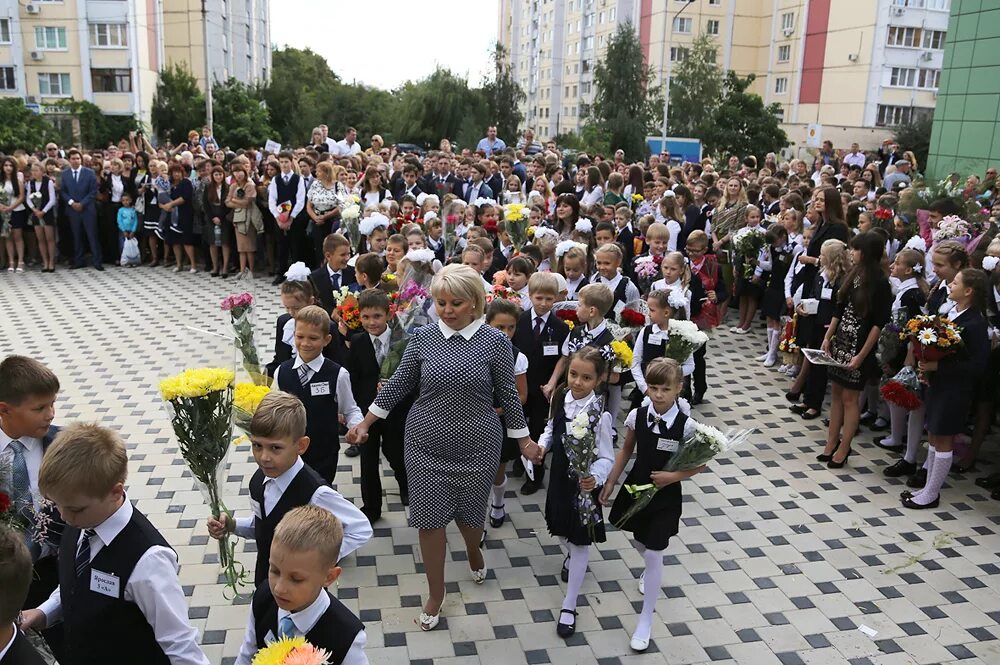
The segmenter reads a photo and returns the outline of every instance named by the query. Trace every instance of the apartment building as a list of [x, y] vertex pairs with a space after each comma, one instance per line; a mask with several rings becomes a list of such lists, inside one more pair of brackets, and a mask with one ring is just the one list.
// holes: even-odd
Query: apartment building
[[[186, 62], [204, 88], [205, 78], [201, 0], [0, 0], [0, 95], [22, 97], [28, 106], [58, 122], [67, 114], [61, 102], [67, 99], [91, 101], [108, 114], [133, 115], [148, 124], [159, 71], [172, 62]], [[267, 80], [270, 67], [268, 0], [207, 0], [207, 8], [212, 79], [221, 80], [233, 76], [245, 81]]]
[[782, 123], [793, 144], [805, 144], [807, 127], [820, 124], [823, 138], [843, 147], [854, 141], [871, 146], [890, 134], [892, 127], [933, 111], [946, 40], [950, 0], [786, 0], [501, 0], [499, 36], [510, 54], [513, 70], [528, 97], [522, 111], [542, 139], [580, 129], [594, 97], [593, 68], [603, 56], [609, 38], [620, 23], [631, 22], [657, 80], [666, 84], [699, 35], [709, 35], [718, 42], [717, 57], [720, 68], [757, 76], [752, 89], [768, 103], [780, 103]]

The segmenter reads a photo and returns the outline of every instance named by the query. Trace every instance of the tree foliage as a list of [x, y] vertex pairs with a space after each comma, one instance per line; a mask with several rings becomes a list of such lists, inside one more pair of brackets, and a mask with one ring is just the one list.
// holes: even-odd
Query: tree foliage
[[673, 68], [670, 78], [668, 117], [668, 136], [698, 138], [704, 135], [714, 120], [713, 114], [705, 111], [714, 109], [719, 105], [722, 95], [723, 74], [717, 63], [717, 44], [709, 35], [702, 35], [695, 39], [685, 58]]
[[110, 144], [116, 144], [120, 139], [128, 137], [129, 132], [142, 129], [142, 125], [133, 115], [112, 115], [106, 114], [96, 105], [87, 101], [69, 100], [60, 104], [76, 117], [79, 124], [79, 136], [62, 136], [62, 144], [79, 144], [86, 147], [103, 148]]
[[521, 123], [525, 118], [519, 107], [527, 99], [512, 71], [507, 51], [501, 43], [497, 41], [490, 56], [493, 64], [493, 71], [491, 77], [484, 79], [481, 90], [487, 106], [487, 122], [495, 124], [500, 137], [513, 144], [516, 140]]
[[263, 96], [270, 113], [272, 126], [281, 142], [290, 145], [305, 145], [310, 141], [312, 128], [320, 124], [332, 124], [327, 113], [330, 103], [330, 98], [339, 80], [323, 57], [308, 49], [289, 48], [273, 50], [271, 80]]
[[19, 98], [7, 97], [0, 99], [0, 116], [3, 120], [0, 124], [0, 150], [10, 155], [14, 150], [21, 149], [34, 151], [40, 148], [48, 141], [56, 137], [56, 133], [53, 127], [41, 116], [33, 113], [25, 107], [23, 100]]
[[447, 137], [465, 145], [474, 144], [485, 130], [483, 119], [486, 112], [486, 104], [480, 92], [469, 89], [467, 82], [443, 68], [438, 68], [429, 77], [417, 82], [406, 82], [397, 93], [398, 103], [394, 128], [396, 140], [436, 146], [440, 138]]
[[731, 70], [726, 73], [723, 83], [723, 94], [719, 105], [710, 112], [711, 121], [696, 138], [702, 139], [706, 152], [719, 156], [734, 155], [740, 156], [757, 155], [780, 150], [788, 145], [787, 135], [780, 126], [778, 115], [781, 109], [780, 105], [775, 103], [765, 106], [761, 96], [746, 92], [755, 79], [755, 74], [742, 78]]
[[924, 171], [927, 165], [933, 121], [933, 114], [920, 114], [913, 123], [897, 127], [894, 132], [895, 141], [900, 145], [902, 149], [912, 151], [917, 159], [919, 170]]
[[219, 146], [227, 146], [234, 149], [243, 147], [263, 145], [273, 134], [270, 122], [270, 113], [262, 103], [261, 90], [243, 83], [231, 77], [227, 82], [213, 84], [213, 133]]
[[154, 131], [161, 139], [170, 141], [176, 144], [187, 140], [187, 133], [193, 129], [200, 129], [205, 120], [205, 99], [198, 86], [197, 81], [185, 64], [177, 63], [161, 70], [151, 110], [151, 119]]
[[628, 159], [644, 158], [649, 152], [645, 139], [654, 126], [658, 112], [662, 110], [663, 99], [660, 86], [652, 84], [654, 76], [651, 68], [646, 65], [638, 37], [631, 23], [620, 24], [609, 42], [604, 59], [597, 64], [594, 73], [596, 92], [593, 104], [588, 115], [590, 123], [596, 125], [607, 137], [610, 145], [624, 150]]

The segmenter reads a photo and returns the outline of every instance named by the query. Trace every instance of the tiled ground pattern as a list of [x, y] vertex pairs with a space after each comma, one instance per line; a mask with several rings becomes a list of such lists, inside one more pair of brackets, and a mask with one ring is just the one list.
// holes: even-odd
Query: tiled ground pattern
[[[449, 530], [448, 603], [439, 629], [423, 634], [415, 624], [425, 587], [416, 532], [408, 528], [391, 473], [385, 478], [390, 506], [369, 545], [347, 559], [337, 594], [366, 623], [372, 664], [658, 663], [824, 664], [1000, 663], [1000, 505], [965, 477], [952, 477], [939, 510], [914, 513], [899, 508], [900, 482], [885, 481], [880, 470], [894, 459], [872, 445], [865, 431], [847, 469], [832, 472], [813, 459], [824, 433], [820, 421], [804, 422], [786, 410], [784, 378], [745, 359], [760, 352], [760, 331], [740, 338], [724, 332], [711, 343], [709, 401], [697, 409], [698, 416], [721, 427], [754, 425], [762, 431], [753, 444], [687, 483], [682, 533], [671, 544], [649, 653], [633, 655], [627, 644], [642, 602], [635, 583], [643, 563], [623, 533], [613, 530], [592, 557], [582, 596], [577, 635], [563, 643], [553, 626], [564, 594], [559, 575], [563, 555], [544, 527], [542, 492], [526, 499], [515, 493], [521, 481], [511, 480], [506, 504], [511, 520], [489, 535], [486, 559], [491, 571], [483, 587], [472, 584], [459, 533]], [[249, 607], [224, 600], [213, 545], [205, 531], [206, 508], [179, 456], [156, 389], [157, 379], [182, 368], [232, 359], [222, 339], [201, 331], [226, 331], [226, 321], [215, 306], [234, 282], [146, 268], [85, 271], [0, 276], [0, 355], [15, 351], [37, 357], [55, 369], [63, 383], [57, 421], [94, 420], [119, 429], [130, 447], [129, 495], [163, 532], [179, 554], [191, 618], [213, 663], [230, 663], [240, 644]], [[226, 480], [226, 499], [238, 511], [248, 510], [246, 484], [254, 468], [248, 447], [235, 448]], [[262, 348], [268, 349], [278, 304], [277, 291], [260, 280]], [[339, 491], [356, 500], [359, 494], [357, 461], [341, 456]], [[254, 546], [241, 543], [241, 560], [251, 566]], [[872, 638], [858, 629], [864, 625], [878, 632]]]

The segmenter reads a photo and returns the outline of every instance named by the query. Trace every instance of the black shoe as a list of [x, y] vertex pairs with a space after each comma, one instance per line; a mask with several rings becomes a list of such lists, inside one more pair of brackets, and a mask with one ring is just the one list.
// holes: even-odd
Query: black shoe
[[877, 416], [874, 412], [865, 412], [859, 419], [859, 424], [862, 425], [868, 426], [876, 420]]
[[874, 421], [869, 427], [870, 430], [879, 432], [887, 430], [889, 427], [889, 423], [881, 417], [877, 417]]
[[410, 504], [410, 497], [408, 491], [406, 492], [401, 492], [400, 499], [401, 497], [401, 502], [404, 507], [408, 507]]
[[366, 517], [370, 523], [370, 524], [374, 525], [377, 521], [381, 519], [381, 513], [369, 510], [363, 507], [362, 506], [361, 511]]
[[957, 473], [961, 474], [968, 473], [972, 472], [976, 470], [976, 462], [974, 461], [967, 465], [959, 463], [954, 463], [950, 470], [951, 473]]
[[75, 270], [79, 269], [84, 268], [84, 265], [80, 264], [75, 264], [70, 266], [70, 270]]
[[216, 272], [211, 272], [210, 275], [212, 277], [219, 277], [220, 275], [220, 273]]
[[105, 271], [105, 269], [103, 265], [96, 265], [98, 266], [94, 266], [97, 271]]
[[1000, 473], [993, 473], [988, 476], [982, 477], [975, 480], [976, 485], [981, 488], [992, 490], [1000, 488]]
[[520, 494], [524, 496], [528, 496], [532, 495], [537, 492], [540, 488], [540, 482], [528, 479], [520, 489]]
[[790, 391], [785, 393], [786, 400], [793, 403], [798, 401], [801, 395], [801, 392], [794, 392]]
[[916, 464], [909, 462], [904, 459], [901, 459], [892, 465], [884, 469], [883, 473], [885, 477], [896, 478], [913, 475], [917, 469]]
[[789, 407], [789, 410], [796, 414], [801, 416], [806, 413], [810, 408], [803, 404], [794, 404]]
[[561, 571], [561, 576], [560, 574], [561, 579], [564, 583], [568, 583], [569, 573], [567, 565], [569, 558], [568, 555], [564, 560]]
[[279, 275], [271, 282], [272, 286], [277, 286], [283, 283], [286, 279], [284, 275]]
[[[829, 427], [830, 423], [830, 422], [829, 418], [824, 418], [822, 421], [823, 426], [828, 427]], [[810, 418], [805, 418], [805, 416], [802, 417], [805, 419], [812, 419]], [[817, 416], [812, 416], [813, 419]]]
[[911, 498], [913, 496], [914, 492], [910, 490], [905, 490], [900, 493], [900, 499], [903, 500]]
[[[812, 420], [818, 418], [820, 415], [820, 411], [812, 409], [808, 409], [800, 415], [803, 420]], [[829, 426], [828, 419], [824, 419], [824, 425]]]
[[816, 456], [817, 461], [825, 463], [832, 461], [832, 454], [822, 453]]
[[560, 612], [560, 617], [562, 613], [565, 613], [574, 616], [574, 620], [572, 624], [557, 623], [557, 634], [564, 639], [568, 638], [575, 634], [577, 611], [562, 609]]
[[902, 502], [903, 507], [916, 510], [933, 509], [938, 507], [940, 502], [940, 496], [938, 496], [930, 504], [919, 504], [913, 501], [911, 497], [903, 499]]
[[[492, 528], [498, 528], [502, 527], [505, 521], [506, 517], [506, 512], [504, 512], [502, 516], [498, 518], [494, 517], [491, 512], [489, 520]], [[504, 509], [504, 505], [497, 506], [491, 504], [491, 508], [500, 510]]]
[[848, 459], [852, 454], [852, 450], [850, 448], [847, 454], [842, 461], [838, 462], [831, 456], [830, 462], [827, 462], [827, 468], [834, 469], [839, 469], [843, 468], [846, 464]]
[[880, 434], [873, 437], [873, 442], [879, 447], [885, 450], [896, 452], [904, 450], [906, 446], [904, 442], [898, 444], [894, 442], [892, 445], [885, 445], [883, 442], [890, 438], [889, 437], [885, 437]]
[[348, 457], [356, 457], [360, 455], [360, 450], [359, 446], [355, 445], [350, 445], [344, 454]]
[[927, 477], [927, 470], [924, 468], [920, 468], [907, 480], [906, 485], [911, 488], [916, 489], [921, 489], [926, 485]]
[[692, 406], [696, 406], [702, 404], [704, 400], [703, 395], [696, 394], [688, 401]]

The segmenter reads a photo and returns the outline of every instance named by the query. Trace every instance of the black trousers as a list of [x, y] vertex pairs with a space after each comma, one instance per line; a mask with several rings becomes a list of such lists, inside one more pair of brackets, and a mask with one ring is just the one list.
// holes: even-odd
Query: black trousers
[[98, 204], [98, 235], [104, 262], [118, 264], [121, 252], [118, 247], [119, 230], [117, 224], [117, 213], [122, 204], [109, 201]]
[[[550, 408], [549, 402], [544, 396], [539, 387], [534, 389], [529, 386], [528, 398], [524, 406], [525, 416], [528, 422], [529, 435], [532, 440], [537, 442], [544, 431], [548, 421]], [[544, 459], [542, 465], [534, 464], [534, 473], [535, 481], [540, 483], [543, 479], [545, 474]]]
[[822, 406], [826, 393], [828, 373], [826, 365], [812, 365], [807, 376], [804, 391], [803, 403], [810, 408], [818, 411], [822, 411]]
[[707, 391], [707, 384], [706, 375], [707, 365], [706, 361], [707, 343], [698, 349], [693, 353], [694, 359], [693, 386], [693, 391], [694, 395], [703, 396]]
[[369, 437], [365, 444], [360, 446], [361, 485], [362, 511], [372, 520], [379, 518], [382, 510], [382, 477], [380, 461], [380, 448], [393, 472], [403, 497], [408, 495], [408, 485], [403, 456], [403, 443], [405, 424], [405, 418], [394, 418], [378, 422], [369, 432]]

